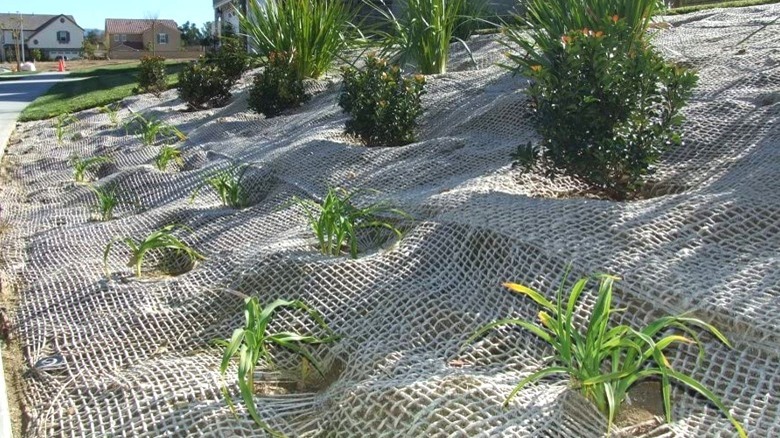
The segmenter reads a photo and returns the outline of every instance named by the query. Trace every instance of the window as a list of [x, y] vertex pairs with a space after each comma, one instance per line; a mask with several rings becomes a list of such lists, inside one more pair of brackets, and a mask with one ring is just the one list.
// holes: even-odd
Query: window
[[116, 42], [120, 42], [120, 36], [119, 34], [115, 34], [113, 37], [113, 41]]
[[127, 35], [125, 34], [121, 34], [121, 42], [126, 42], [127, 40]]
[[67, 31], [58, 31], [57, 34], [57, 41], [60, 43], [69, 43], [70, 41], [70, 33]]
[[157, 43], [160, 44], [168, 44], [168, 34], [166, 33], [159, 33], [157, 36]]

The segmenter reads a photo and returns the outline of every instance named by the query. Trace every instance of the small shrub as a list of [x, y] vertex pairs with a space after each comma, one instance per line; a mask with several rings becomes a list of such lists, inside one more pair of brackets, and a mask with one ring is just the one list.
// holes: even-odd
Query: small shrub
[[[270, 370], [276, 369], [270, 349], [276, 347], [288, 350], [301, 356], [303, 361], [310, 363], [322, 376], [325, 372], [311, 353], [306, 349], [306, 345], [326, 344], [336, 341], [338, 337], [325, 322], [321, 314], [300, 300], [289, 301], [278, 299], [263, 308], [255, 297], [248, 297], [245, 301], [245, 326], [235, 330], [230, 339], [217, 342], [225, 348], [220, 368], [221, 374], [225, 375], [233, 357], [239, 356], [238, 377], [238, 384], [242, 398], [251, 416], [257, 424], [272, 436], [283, 436], [278, 432], [272, 429], [260, 418], [254, 402], [255, 382], [255, 368], [261, 361]], [[284, 332], [270, 333], [268, 328], [276, 313], [283, 308], [302, 311], [318, 325], [325, 333], [325, 338], [311, 335], [304, 335], [294, 332]], [[228, 400], [229, 406], [233, 406], [226, 387], [223, 391]]]
[[69, 113], [62, 113], [56, 117], [54, 121], [55, 127], [55, 133], [58, 143], [62, 144], [70, 126], [78, 121], [78, 119]]
[[169, 164], [173, 163], [179, 166], [184, 166], [184, 161], [180, 149], [175, 147], [166, 145], [161, 148], [155, 160], [155, 165], [160, 172], [165, 172]]
[[83, 159], [77, 156], [73, 156], [71, 159], [71, 165], [73, 168], [73, 174], [75, 182], [79, 183], [84, 182], [85, 173], [88, 171], [107, 163], [111, 162], [111, 158], [104, 156], [97, 156], [85, 158]]
[[[533, 32], [531, 41], [519, 30], [508, 31], [509, 40], [522, 48], [523, 54], [511, 54], [510, 58], [515, 64], [510, 68], [533, 79], [529, 92], [535, 107], [537, 129], [543, 139], [542, 156], [549, 177], [564, 174], [577, 178], [617, 199], [624, 199], [640, 188], [644, 176], [651, 172], [651, 167], [666, 150], [681, 143], [679, 127], [683, 119], [679, 112], [691, 94], [697, 79], [694, 73], [666, 62], [643, 38], [635, 26], [644, 24], [642, 16], [626, 18], [604, 15], [595, 27], [567, 31], [554, 41], [550, 36], [559, 30], [559, 22]], [[586, 23], [594, 23], [592, 19], [583, 19]]]
[[520, 168], [525, 171], [529, 171], [536, 166], [539, 160], [540, 153], [540, 149], [530, 142], [525, 145], [518, 146], [516, 152], [512, 154], [513, 162], [513, 168]]
[[157, 56], [143, 56], [140, 61], [138, 78], [139, 82], [139, 88], [141, 92], [153, 93], [157, 96], [168, 89], [167, 83], [165, 62], [165, 58]]
[[217, 67], [223, 74], [225, 79], [232, 85], [236, 83], [242, 76], [249, 66], [250, 58], [240, 39], [233, 37], [223, 37], [221, 41], [221, 47], [213, 54], [209, 54], [206, 59], [207, 62]]
[[465, 344], [470, 343], [491, 330], [503, 326], [518, 326], [531, 332], [550, 345], [554, 352], [551, 365], [533, 373], [519, 382], [506, 399], [505, 406], [526, 385], [556, 374], [567, 374], [572, 382], [572, 387], [577, 388], [584, 397], [593, 402], [602, 413], [607, 416], [609, 430], [631, 386], [650, 377], [660, 379], [667, 423], [671, 421], [671, 383], [676, 382], [703, 395], [727, 417], [742, 437], [746, 437], [744, 430], [717, 396], [692, 377], [674, 370], [664, 352], [675, 343], [696, 344], [700, 351], [699, 358], [703, 357], [703, 346], [692, 327], [703, 329], [728, 346], [732, 346], [722, 333], [713, 326], [698, 319], [686, 315], [662, 317], [640, 330], [624, 325], [610, 327], [611, 314], [619, 311], [612, 308], [614, 276], [601, 275], [597, 299], [584, 331], [579, 326], [574, 316], [577, 301], [587, 285], [588, 278], [581, 279], [573, 287], [567, 301], [564, 301], [563, 292], [568, 275], [568, 271], [557, 293], [556, 302], [550, 302], [540, 293], [523, 285], [508, 283], [504, 286], [531, 299], [543, 308], [538, 317], [541, 325], [518, 319], [502, 319], [481, 327]]
[[113, 212], [115, 207], [119, 205], [119, 197], [117, 191], [117, 186], [114, 184], [110, 184], [104, 187], [97, 187], [90, 185], [90, 189], [97, 195], [97, 211], [100, 216], [100, 220], [107, 221], [113, 219]]
[[386, 228], [400, 237], [402, 232], [388, 222], [379, 218], [380, 214], [393, 214], [400, 217], [409, 218], [407, 214], [384, 203], [375, 203], [363, 208], [355, 207], [352, 203], [352, 198], [361, 191], [349, 192], [343, 189], [336, 189], [330, 188], [322, 204], [312, 200], [293, 197], [291, 202], [303, 208], [310, 226], [317, 239], [320, 252], [325, 255], [340, 256], [346, 251], [353, 258], [357, 258], [358, 252], [358, 232], [363, 229], [370, 228]]
[[269, 55], [264, 70], [255, 77], [249, 96], [249, 108], [270, 118], [281, 114], [284, 110], [296, 107], [307, 101], [308, 97], [305, 93], [303, 83], [296, 70], [291, 58], [286, 53], [274, 52]]
[[414, 142], [418, 118], [422, 113], [421, 97], [424, 93], [425, 78], [419, 75], [404, 79], [398, 66], [391, 66], [384, 60], [374, 56], [368, 56], [364, 72], [349, 67], [343, 70], [344, 85], [339, 98], [339, 106], [351, 115], [351, 119], [346, 122], [346, 132], [359, 136], [368, 146], [398, 146]]
[[153, 117], [145, 118], [140, 114], [136, 114], [126, 122], [125, 129], [127, 134], [135, 134], [139, 135], [144, 145], [152, 145], [162, 139], [166, 140], [177, 139], [180, 141], [186, 140], [187, 136], [174, 126], [166, 123], [159, 119]]
[[183, 228], [191, 232], [189, 228], [182, 225], [168, 225], [152, 233], [143, 240], [137, 241], [130, 237], [122, 238], [118, 237], [109, 242], [104, 251], [104, 269], [107, 277], [110, 275], [108, 269], [108, 257], [114, 244], [118, 242], [123, 242], [131, 249], [131, 255], [128, 266], [134, 267], [135, 273], [137, 277], [142, 277], [142, 266], [144, 258], [150, 251], [171, 250], [185, 256], [192, 262], [206, 258], [171, 233], [177, 228]]
[[195, 190], [190, 199], [191, 203], [204, 186], [210, 186], [218, 195], [223, 205], [234, 208], [239, 209], [246, 207], [248, 203], [247, 195], [242, 185], [242, 181], [248, 166], [235, 166], [228, 169], [217, 172], [204, 180]]
[[222, 106], [227, 103], [231, 95], [230, 90], [232, 82], [227, 79], [219, 67], [209, 64], [204, 61], [199, 61], [186, 65], [178, 76], [179, 83], [177, 88], [179, 93], [179, 97], [189, 105], [192, 109], [201, 109], [208, 105], [214, 107]]

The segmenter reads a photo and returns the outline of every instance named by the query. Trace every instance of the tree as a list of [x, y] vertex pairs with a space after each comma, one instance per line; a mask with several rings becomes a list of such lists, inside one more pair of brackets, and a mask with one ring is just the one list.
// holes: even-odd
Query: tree
[[97, 47], [103, 40], [103, 32], [97, 29], [93, 29], [88, 31], [85, 36], [85, 41], [90, 41], [88, 42]]
[[82, 46], [82, 52], [84, 57], [91, 60], [95, 58], [95, 53], [97, 48], [97, 44], [93, 43], [90, 39], [84, 38]]
[[156, 56], [156, 50], [158, 34], [157, 32], [157, 28], [159, 20], [159, 12], [146, 12], [146, 19], [149, 24], [150, 23], [153, 37], [147, 44], [147, 50], [150, 50], [152, 52], [152, 56]]
[[203, 39], [203, 35], [201, 34], [201, 30], [193, 23], [188, 21], [179, 27], [182, 43], [186, 46], [190, 46], [197, 45], [201, 44], [201, 40]]
[[214, 23], [209, 21], [209, 22], [204, 23], [200, 32], [201, 35], [200, 44], [207, 47], [216, 45], [216, 39], [215, 34]]

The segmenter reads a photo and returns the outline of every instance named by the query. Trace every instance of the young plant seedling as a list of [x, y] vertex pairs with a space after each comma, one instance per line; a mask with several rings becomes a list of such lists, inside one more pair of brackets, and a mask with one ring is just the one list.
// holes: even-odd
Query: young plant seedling
[[[272, 370], [276, 368], [271, 353], [271, 347], [277, 347], [288, 350], [301, 356], [303, 361], [310, 364], [324, 377], [324, 372], [319, 363], [307, 349], [305, 345], [325, 344], [335, 342], [339, 338], [325, 322], [320, 313], [300, 300], [291, 301], [279, 299], [262, 308], [256, 297], [248, 297], [245, 301], [245, 326], [234, 331], [230, 339], [216, 342], [225, 348], [220, 368], [221, 374], [225, 376], [232, 358], [239, 356], [238, 377], [238, 384], [242, 398], [251, 416], [258, 425], [273, 436], [284, 436], [279, 432], [274, 430], [259, 417], [254, 401], [254, 372], [258, 363], [263, 362], [266, 367]], [[294, 332], [285, 332], [269, 333], [268, 328], [276, 312], [283, 308], [302, 311], [315, 322], [326, 334], [325, 338], [311, 335], [304, 335]], [[233, 403], [225, 386], [223, 392], [229, 405], [233, 408]]]
[[85, 174], [88, 171], [103, 164], [109, 163], [112, 161], [109, 157], [103, 156], [99, 156], [84, 158], [83, 159], [74, 155], [71, 159], [71, 163], [73, 170], [74, 181], [78, 183], [84, 182]]
[[78, 121], [79, 120], [69, 113], [62, 113], [55, 118], [55, 133], [59, 144], [63, 144], [63, 140], [65, 137], [69, 126]]
[[375, 203], [363, 208], [357, 208], [352, 203], [352, 198], [363, 191], [348, 192], [344, 189], [330, 188], [321, 204], [312, 200], [293, 197], [291, 203], [298, 205], [303, 208], [310, 226], [318, 241], [319, 248], [323, 255], [341, 256], [347, 247], [351, 258], [357, 258], [358, 250], [358, 233], [361, 229], [374, 228], [384, 228], [390, 230], [400, 238], [402, 233], [388, 222], [377, 218], [378, 214], [392, 214], [405, 218], [411, 218], [404, 211], [389, 207], [386, 203]]
[[137, 278], [142, 276], [142, 266], [144, 258], [150, 251], [159, 250], [171, 250], [187, 257], [192, 264], [197, 260], [203, 260], [206, 258], [188, 245], [172, 234], [176, 228], [182, 228], [186, 230], [191, 231], [187, 226], [172, 224], [164, 227], [152, 233], [143, 240], [137, 241], [130, 237], [116, 237], [109, 242], [104, 251], [104, 269], [107, 277], [111, 276], [108, 269], [108, 257], [113, 245], [117, 242], [123, 242], [131, 249], [131, 257], [127, 266], [133, 267]]
[[153, 117], [147, 119], [140, 114], [136, 114], [125, 123], [126, 134], [134, 133], [139, 135], [144, 145], [153, 145], [161, 138], [176, 138], [180, 141], [186, 140], [186, 135], [173, 125], [168, 124], [161, 120]]
[[104, 187], [97, 187], [90, 185], [90, 189], [97, 195], [97, 207], [96, 209], [99, 214], [102, 221], [108, 221], [113, 219], [113, 210], [119, 203], [119, 196], [118, 196], [116, 184], [109, 184]]
[[[538, 315], [541, 326], [525, 320], [515, 319], [502, 319], [483, 326], [466, 341], [467, 345], [491, 330], [503, 326], [520, 326], [539, 337], [554, 349], [553, 364], [533, 373], [519, 382], [504, 403], [505, 407], [518, 392], [527, 385], [556, 374], [568, 375], [573, 385], [607, 417], [608, 432], [629, 390], [634, 384], [649, 378], [660, 379], [666, 422], [672, 422], [671, 385], [673, 381], [698, 392], [720, 409], [737, 431], [740, 437], [746, 437], [745, 431], [717, 396], [695, 379], [673, 369], [664, 352], [675, 343], [696, 344], [699, 349], [699, 361], [704, 358], [704, 349], [693, 327], [705, 330], [727, 346], [732, 347], [724, 335], [712, 325], [687, 315], [662, 317], [640, 330], [624, 325], [610, 327], [610, 315], [618, 310], [612, 308], [613, 286], [616, 277], [601, 274], [597, 300], [584, 332], [575, 322], [574, 316], [576, 303], [590, 279], [584, 277], [574, 285], [566, 303], [563, 294], [569, 270], [567, 270], [554, 303], [535, 290], [519, 284], [505, 283], [505, 287], [528, 297], [543, 308]], [[672, 330], [679, 333], [666, 334]]]
[[242, 185], [242, 181], [248, 166], [234, 166], [225, 170], [219, 171], [206, 178], [195, 190], [190, 199], [191, 203], [204, 186], [209, 186], [218, 194], [223, 205], [238, 209], [244, 208], [248, 205], [248, 201], [246, 192]]
[[180, 166], [184, 166], [184, 161], [180, 149], [173, 146], [164, 145], [160, 150], [155, 160], [155, 165], [160, 172], [165, 172], [168, 166], [171, 162]]
[[107, 115], [112, 126], [116, 127], [120, 125], [119, 114], [121, 107], [119, 103], [115, 103], [100, 107], [99, 110], [102, 113]]

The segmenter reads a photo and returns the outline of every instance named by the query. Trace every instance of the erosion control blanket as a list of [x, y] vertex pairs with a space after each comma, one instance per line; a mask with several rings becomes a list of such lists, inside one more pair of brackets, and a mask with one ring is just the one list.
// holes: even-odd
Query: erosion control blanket
[[[659, 32], [654, 42], [666, 56], [698, 69], [701, 81], [686, 111], [685, 145], [665, 155], [639, 201], [599, 200], [564, 178], [551, 183], [538, 174], [511, 169], [510, 156], [518, 145], [538, 140], [531, 123], [526, 94], [527, 81], [495, 66], [505, 50], [492, 35], [471, 40], [476, 66], [464, 51], [455, 52], [450, 73], [430, 77], [418, 142], [401, 148], [365, 148], [342, 134], [346, 118], [337, 105], [339, 77], [312, 85], [313, 99], [299, 109], [269, 120], [245, 110], [249, 74], [237, 87], [229, 107], [188, 113], [174, 91], [128, 99], [120, 116], [126, 120], [131, 110], [175, 124], [189, 136], [181, 145], [185, 162], [180, 171], [159, 172], [152, 164], [160, 146], [145, 146], [96, 110], [82, 112], [62, 145], [58, 145], [53, 120], [23, 124], [9, 147], [0, 197], [4, 227], [0, 271], [5, 285], [13, 284], [20, 299], [13, 322], [24, 356], [24, 390], [29, 436], [261, 436], [240, 402], [234, 415], [221, 392], [220, 348], [211, 344], [243, 323], [241, 291], [267, 303], [277, 298], [301, 298], [316, 307], [344, 339], [313, 351], [328, 369], [327, 382], [280, 396], [258, 391], [256, 405], [270, 425], [290, 436], [603, 436], [606, 420], [562, 380], [551, 379], [525, 389], [505, 408], [501, 405], [514, 385], [544, 364], [552, 351], [530, 333], [521, 329], [497, 331], [461, 351], [462, 343], [481, 325], [503, 317], [535, 318], [538, 309], [531, 301], [502, 289], [501, 281], [524, 282], [552, 295], [568, 262], [573, 262], [575, 276], [601, 271], [618, 275], [618, 320], [639, 325], [665, 314], [689, 312], [720, 327], [735, 346], [732, 350], [705, 336], [706, 356], [698, 363], [695, 347], [670, 349], [671, 364], [714, 390], [753, 436], [780, 436], [780, 118], [780, 4], [738, 9], [714, 10], [668, 19], [672, 26]], [[320, 200], [329, 186], [380, 190], [358, 200], [387, 199], [413, 216], [400, 240], [368, 235], [359, 259], [318, 255], [303, 211], [289, 202], [292, 196]], [[115, 237], [142, 237], [173, 222], [193, 229], [177, 234], [207, 257], [181, 276], [133, 279], [128, 250], [119, 244], [108, 257], [109, 280], [103, 272], [103, 248]], [[650, 418], [631, 434], [696, 437], [733, 434], [728, 421], [699, 395], [676, 388], [671, 425]], [[115, 162], [91, 173], [95, 185], [117, 184], [123, 200], [113, 221], [94, 221], [95, 195], [87, 185], [74, 184], [69, 159], [73, 156], [110, 155]], [[245, 180], [252, 205], [239, 210], [222, 207], [216, 194], [204, 188], [190, 203], [190, 196], [205, 177], [236, 163], [250, 164]], [[275, 329], [306, 330], [312, 322], [289, 312], [276, 320]], [[586, 318], [595, 299], [592, 288], [584, 296], [579, 315]], [[235, 364], [223, 383], [237, 401]], [[278, 353], [280, 367], [295, 368], [295, 358]]]

